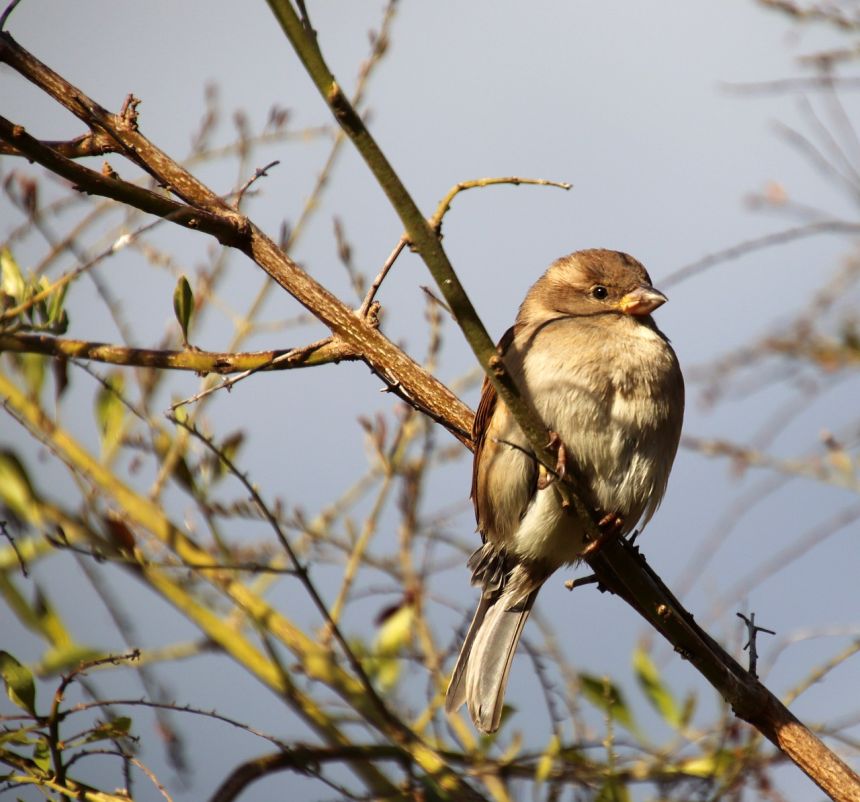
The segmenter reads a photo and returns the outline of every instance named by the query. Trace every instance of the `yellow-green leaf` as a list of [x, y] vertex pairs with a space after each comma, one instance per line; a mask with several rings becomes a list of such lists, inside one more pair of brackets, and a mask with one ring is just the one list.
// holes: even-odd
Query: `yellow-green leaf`
[[725, 776], [737, 766], [737, 754], [726, 750], [719, 750], [713, 754], [697, 757], [684, 760], [670, 768], [671, 771], [681, 774], [718, 779]]
[[69, 284], [67, 283], [60, 288], [51, 293], [47, 300], [46, 308], [47, 320], [47, 324], [55, 331], [60, 334], [65, 333], [68, 327], [68, 316], [64, 308], [65, 299]]
[[19, 362], [21, 373], [30, 396], [35, 399], [39, 399], [46, 375], [47, 361], [47, 357], [34, 353], [24, 353], [19, 355]]
[[12, 298], [15, 306], [20, 304], [24, 298], [25, 290], [25, 282], [21, 271], [11, 252], [7, 247], [0, 250], [0, 291]]
[[188, 340], [188, 329], [194, 308], [194, 299], [192, 289], [185, 275], [181, 275], [176, 285], [173, 296], [173, 305], [176, 318], [180, 325], [182, 332], [183, 341], [187, 346]]
[[407, 645], [411, 642], [414, 620], [414, 610], [412, 604], [404, 604], [386, 618], [379, 631], [375, 643], [375, 651], [381, 655], [396, 655]]
[[118, 443], [122, 433], [126, 411], [122, 398], [124, 387], [124, 380], [122, 374], [117, 372], [108, 377], [106, 385], [101, 387], [96, 395], [95, 413], [102, 442], [103, 453], [108, 453], [113, 450]]
[[583, 695], [593, 704], [606, 712], [611, 718], [624, 726], [633, 733], [638, 732], [629, 708], [620, 689], [607, 677], [598, 677], [581, 672], [579, 678]]
[[118, 717], [108, 722], [101, 723], [87, 734], [83, 740], [84, 743], [90, 743], [102, 740], [112, 740], [127, 736], [131, 725], [131, 719], [128, 717]]
[[32, 759], [38, 768], [47, 774], [51, 769], [51, 755], [50, 748], [46, 740], [40, 739], [34, 746]]
[[78, 644], [73, 643], [50, 649], [45, 652], [37, 669], [41, 675], [55, 675], [75, 669], [83, 662], [102, 656], [103, 652]]
[[554, 734], [537, 764], [535, 772], [535, 783], [541, 783], [547, 780], [552, 770], [554, 764], [560, 752], [561, 747], [561, 743], [558, 735]]
[[33, 489], [28, 476], [22, 464], [14, 452], [10, 450], [0, 450], [0, 500], [17, 516], [24, 521], [32, 523], [38, 523], [38, 510], [34, 500]]
[[613, 776], [609, 776], [595, 798], [595, 802], [630, 802], [630, 795], [627, 785], [619, 781], [617, 777]]
[[35, 686], [32, 674], [28, 668], [17, 661], [12, 655], [5, 651], [0, 651], [0, 673], [6, 686], [7, 695], [13, 703], [32, 714], [36, 716], [35, 703]]
[[677, 729], [682, 725], [682, 713], [672, 694], [664, 683], [656, 666], [651, 659], [649, 654], [640, 646], [633, 652], [633, 666], [637, 680], [643, 692], [650, 703], [670, 726]]

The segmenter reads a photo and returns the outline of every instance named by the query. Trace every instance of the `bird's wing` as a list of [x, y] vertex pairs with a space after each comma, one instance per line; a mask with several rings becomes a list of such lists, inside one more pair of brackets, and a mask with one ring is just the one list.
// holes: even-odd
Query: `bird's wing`
[[[479, 531], [485, 539], [496, 540], [496, 545], [500, 547], [515, 529], [536, 490], [537, 474], [534, 460], [526, 450], [518, 448], [504, 439], [510, 436], [511, 426], [515, 426], [509, 413], [490, 382], [485, 377], [480, 401], [473, 425], [474, 454], [471, 495]], [[500, 340], [497, 347], [503, 357], [514, 339], [515, 328], [511, 327]], [[489, 506], [486, 498], [497, 498], [501, 505]], [[502, 490], [502, 499], [498, 498], [497, 490]], [[488, 484], [497, 486], [492, 491]]]

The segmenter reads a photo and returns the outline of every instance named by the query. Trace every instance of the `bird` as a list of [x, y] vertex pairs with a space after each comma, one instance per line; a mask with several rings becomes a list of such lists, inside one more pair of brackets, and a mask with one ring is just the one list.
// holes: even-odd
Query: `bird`
[[497, 348], [506, 370], [546, 426], [559, 461], [549, 470], [536, 459], [524, 434], [486, 377], [473, 427], [474, 454], [471, 495], [482, 544], [468, 560], [473, 585], [481, 586], [481, 596], [455, 666], [446, 696], [445, 709], [454, 714], [465, 702], [476, 728], [485, 733], [495, 732], [500, 726], [506, 687], [514, 653], [539, 589], [558, 568], [580, 561], [586, 542], [583, 526], [570, 505], [563, 504], [556, 479], [566, 472], [575, 483], [580, 497], [604, 533], [622, 536], [647, 523], [662, 501], [679, 442], [684, 408], [684, 382], [678, 359], [667, 337], [658, 328], [651, 313], [667, 301], [640, 262], [623, 252], [588, 248], [555, 260], [527, 293], [513, 325], [501, 339]]

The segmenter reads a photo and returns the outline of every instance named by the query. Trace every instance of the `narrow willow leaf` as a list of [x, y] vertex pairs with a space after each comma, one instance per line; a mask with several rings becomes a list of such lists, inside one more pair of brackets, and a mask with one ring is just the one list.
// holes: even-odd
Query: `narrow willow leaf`
[[96, 395], [95, 414], [102, 442], [103, 452], [107, 453], [116, 446], [122, 433], [126, 409], [121, 397], [124, 389], [124, 380], [122, 374], [114, 373], [107, 380], [106, 386], [102, 386]]
[[560, 752], [561, 744], [559, 737], [554, 734], [551, 739], [546, 749], [538, 761], [535, 772], [535, 783], [541, 783], [547, 780], [552, 770], [554, 764]]
[[21, 303], [24, 297], [26, 285], [21, 271], [11, 252], [7, 247], [0, 249], [0, 291], [12, 299], [13, 305], [17, 305]]
[[626, 727], [630, 731], [636, 733], [637, 729], [630, 710], [620, 689], [607, 677], [597, 677], [589, 674], [581, 673], [579, 677], [583, 694], [591, 703], [603, 710], [614, 720]]
[[374, 655], [376, 680], [381, 689], [386, 691], [392, 689], [400, 678], [402, 667], [400, 653], [412, 640], [414, 621], [414, 607], [410, 604], [402, 604], [394, 612], [387, 616], [380, 628], [374, 644]]
[[5, 683], [8, 697], [14, 704], [36, 716], [35, 703], [35, 686], [33, 676], [29, 669], [17, 661], [12, 655], [5, 651], [0, 651], [0, 675]]
[[41, 397], [41, 392], [44, 385], [47, 369], [47, 357], [34, 353], [25, 353], [20, 355], [20, 369], [30, 397], [37, 400]]
[[650, 703], [670, 726], [677, 729], [682, 725], [682, 713], [675, 699], [663, 681], [657, 668], [646, 651], [642, 647], [637, 647], [633, 654], [633, 665], [637, 680], [643, 692]]
[[176, 318], [180, 325], [182, 332], [183, 342], [188, 345], [188, 329], [194, 308], [194, 299], [192, 289], [185, 275], [181, 275], [176, 285], [173, 296], [173, 305]]
[[717, 750], [714, 754], [697, 757], [681, 761], [669, 770], [682, 774], [708, 778], [720, 779], [736, 769], [738, 757], [735, 752], [728, 750]]
[[83, 662], [95, 659], [104, 656], [104, 652], [74, 643], [47, 650], [43, 655], [37, 669], [42, 675], [55, 675], [75, 669]]
[[64, 333], [68, 326], [68, 318], [64, 306], [66, 296], [69, 284], [65, 283], [60, 289], [54, 291], [48, 298], [46, 307], [47, 323], [51, 328], [58, 331], [58, 333]]
[[614, 776], [609, 776], [595, 798], [595, 802], [630, 802], [631, 797], [627, 785]]
[[34, 502], [32, 484], [22, 464], [14, 452], [10, 450], [0, 450], [0, 500], [17, 516], [21, 519], [32, 523], [37, 523], [37, 507]]
[[128, 717], [118, 717], [108, 722], [101, 723], [87, 734], [84, 739], [83, 743], [90, 743], [102, 740], [112, 740], [127, 736], [131, 725], [131, 719]]
[[47, 773], [51, 771], [51, 755], [50, 748], [47, 741], [41, 739], [34, 745], [32, 760], [43, 772]]
[[377, 654], [396, 655], [407, 645], [411, 642], [414, 620], [414, 607], [410, 604], [403, 604], [394, 612], [388, 616], [380, 628], [375, 643]]

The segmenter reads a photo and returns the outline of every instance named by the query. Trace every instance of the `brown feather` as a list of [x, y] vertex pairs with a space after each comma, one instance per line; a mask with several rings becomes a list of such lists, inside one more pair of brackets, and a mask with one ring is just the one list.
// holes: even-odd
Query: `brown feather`
[[[478, 481], [478, 469], [483, 453], [487, 428], [495, 410], [498, 397], [494, 387], [485, 375], [483, 381], [481, 395], [473, 423], [472, 436], [475, 446], [472, 469], [472, 480], [470, 496], [472, 500], [477, 524], [482, 532], [481, 523], [484, 519], [479, 504]], [[511, 326], [497, 343], [497, 352], [503, 357], [513, 340], [515, 333], [515, 327]]]

